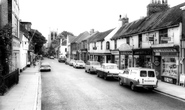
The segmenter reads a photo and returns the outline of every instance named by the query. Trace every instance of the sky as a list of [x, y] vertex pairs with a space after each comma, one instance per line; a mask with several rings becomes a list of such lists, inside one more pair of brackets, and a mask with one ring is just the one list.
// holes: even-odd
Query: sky
[[[118, 25], [119, 15], [122, 15], [122, 17], [126, 16], [129, 18], [129, 22], [131, 22], [140, 19], [141, 17], [145, 17], [147, 12], [147, 5], [153, 0], [19, 0], [20, 12], [20, 18], [22, 21], [31, 22], [32, 24], [32, 29], [36, 29], [43, 34], [46, 38], [46, 40], [48, 36], [50, 31], [58, 31], [59, 34], [63, 31], [67, 31], [72, 33], [76, 36], [85, 31], [90, 31], [90, 29], [95, 29], [93, 30], [102, 32], [114, 28]], [[184, 0], [168, 0], [168, 3], [170, 7], [172, 7], [185, 2]]]

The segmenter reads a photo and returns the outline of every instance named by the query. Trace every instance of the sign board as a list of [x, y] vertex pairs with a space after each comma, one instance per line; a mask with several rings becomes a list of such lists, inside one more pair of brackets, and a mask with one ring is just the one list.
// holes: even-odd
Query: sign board
[[161, 37], [161, 40], [164, 41], [171, 41], [171, 37]]
[[111, 54], [116, 55], [120, 54], [119, 53], [119, 51], [111, 51]]
[[163, 52], [177, 52], [177, 50], [173, 48], [170, 49], [170, 48], [166, 49], [153, 49], [153, 51], [158, 53]]

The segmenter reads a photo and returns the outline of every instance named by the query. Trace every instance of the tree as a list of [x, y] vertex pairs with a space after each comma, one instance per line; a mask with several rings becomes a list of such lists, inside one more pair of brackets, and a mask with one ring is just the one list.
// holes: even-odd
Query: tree
[[31, 29], [30, 33], [29, 31], [30, 35], [30, 36], [29, 40], [31, 41], [31, 43], [34, 47], [34, 52], [37, 54], [43, 54], [42, 49], [43, 46], [46, 42], [47, 41], [45, 37], [37, 30]]

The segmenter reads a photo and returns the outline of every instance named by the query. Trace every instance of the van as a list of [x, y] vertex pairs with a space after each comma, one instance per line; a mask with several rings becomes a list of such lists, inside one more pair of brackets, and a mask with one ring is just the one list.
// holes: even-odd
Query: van
[[144, 68], [128, 68], [127, 70], [126, 68], [122, 74], [119, 74], [119, 85], [127, 85], [131, 87], [131, 90], [136, 90], [136, 88], [140, 88], [138, 87], [145, 88], [151, 90], [152, 90], [158, 86], [158, 80], [156, 76], [156, 73], [154, 69]]

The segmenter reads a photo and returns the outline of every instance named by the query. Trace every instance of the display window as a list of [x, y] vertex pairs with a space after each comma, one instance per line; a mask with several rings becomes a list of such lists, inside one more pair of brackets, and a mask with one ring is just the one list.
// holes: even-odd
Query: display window
[[151, 63], [152, 65], [151, 60], [151, 56], [147, 55], [146, 56], [144, 55], [135, 55], [134, 58], [134, 67], [139, 67], [150, 68], [152, 67]]
[[176, 61], [177, 63], [177, 58], [175, 57], [162, 57], [162, 76], [165, 76], [177, 79], [178, 77], [178, 66], [175, 64], [177, 64]]

